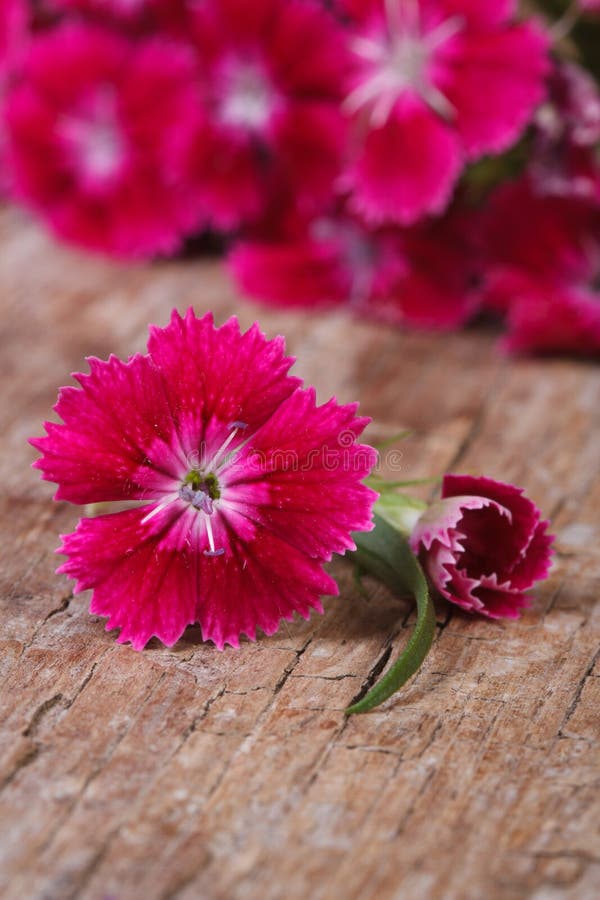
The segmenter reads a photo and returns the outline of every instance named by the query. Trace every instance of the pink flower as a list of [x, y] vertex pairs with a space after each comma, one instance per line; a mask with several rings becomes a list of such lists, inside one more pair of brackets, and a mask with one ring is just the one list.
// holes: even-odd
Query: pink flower
[[388, 227], [372, 228], [358, 218], [340, 211], [301, 224], [297, 222], [284, 235], [272, 240], [258, 239], [237, 243], [230, 256], [231, 268], [242, 290], [255, 297], [273, 304], [307, 306], [345, 304], [359, 314], [396, 324], [405, 324], [428, 328], [451, 328], [463, 323], [473, 314], [475, 304], [472, 282], [474, 274], [473, 259], [463, 222], [455, 215], [435, 223], [404, 229]]
[[489, 202], [485, 233], [486, 255], [484, 298], [486, 305], [507, 315], [509, 333], [504, 345], [511, 351], [567, 351], [586, 354], [600, 351], [600, 293], [597, 286], [600, 273], [600, 210], [597, 205], [575, 197], [540, 196], [534, 192], [531, 182], [524, 178], [498, 189]]
[[22, 81], [9, 92], [6, 105], [7, 153], [17, 197], [37, 211], [60, 236], [89, 248], [125, 257], [139, 257], [175, 251], [186, 233], [198, 227], [199, 207], [184, 174], [184, 161], [194, 134], [197, 103], [197, 73], [193, 59], [186, 50], [157, 39], [134, 42], [97, 27], [71, 24], [38, 37], [30, 45]]
[[293, 202], [301, 209], [313, 209], [329, 199], [345, 145], [345, 122], [340, 109], [345, 61], [342, 31], [328, 11], [310, 0], [207, 0], [198, 6], [193, 37], [203, 72], [203, 125], [189, 162], [212, 225], [223, 230], [258, 221], [273, 208]]
[[447, 206], [456, 182], [466, 163], [489, 153], [500, 153], [516, 141], [544, 94], [548, 40], [536, 24], [512, 24], [513, 4], [510, 0], [347, 0], [342, 4], [351, 17], [354, 66], [345, 109], [355, 116], [359, 137], [357, 151], [343, 184], [353, 190], [356, 209], [375, 223], [392, 222], [409, 225], [427, 213], [441, 213]]
[[317, 407], [314, 392], [287, 374], [292, 360], [285, 357], [283, 338], [267, 341], [256, 325], [242, 335], [235, 317], [217, 330], [209, 314], [198, 320], [190, 309], [184, 319], [174, 312], [167, 328], [151, 328], [147, 355], [135, 355], [126, 364], [113, 356], [106, 362], [90, 358], [90, 375], [75, 375], [82, 388], [62, 388], [56, 409], [64, 424], [46, 423], [47, 436], [31, 441], [44, 454], [34, 465], [59, 486], [56, 498], [82, 504], [98, 501], [142, 500], [140, 507], [81, 521], [74, 533], [64, 537], [61, 551], [69, 558], [59, 569], [76, 580], [76, 591], [93, 588], [91, 613], [109, 617], [106, 629], [121, 628], [119, 639], [140, 650], [154, 634], [171, 646], [190, 623], [200, 622], [204, 639], [237, 647], [241, 633], [254, 640], [257, 626], [269, 635], [296, 612], [307, 618], [311, 609], [322, 611], [319, 594], [337, 594], [336, 582], [322, 570], [322, 562], [355, 547], [350, 532], [371, 529], [371, 508], [376, 495], [361, 482], [375, 463], [375, 451], [355, 442], [369, 420], [356, 417], [357, 404], [340, 406], [334, 400]]
[[466, 610], [494, 618], [517, 618], [521, 609], [529, 605], [523, 592], [547, 575], [550, 566], [552, 537], [547, 534], [548, 523], [542, 520], [539, 509], [516, 487], [484, 477], [446, 475], [443, 482], [442, 499], [430, 506], [417, 522], [410, 539], [411, 548], [418, 555], [431, 582], [444, 597]]

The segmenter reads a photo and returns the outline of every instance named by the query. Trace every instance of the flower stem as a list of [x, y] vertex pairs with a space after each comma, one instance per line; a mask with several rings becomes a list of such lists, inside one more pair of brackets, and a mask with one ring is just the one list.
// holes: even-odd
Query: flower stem
[[415, 627], [404, 651], [380, 681], [363, 697], [345, 710], [346, 715], [366, 712], [381, 704], [396, 692], [421, 666], [431, 647], [435, 633], [435, 613], [425, 577], [418, 561], [411, 551], [404, 537], [386, 521], [376, 514], [374, 531], [366, 533], [353, 534], [357, 549], [352, 555], [363, 570], [375, 576], [394, 592], [403, 595], [410, 593], [415, 597], [417, 606], [417, 619]]

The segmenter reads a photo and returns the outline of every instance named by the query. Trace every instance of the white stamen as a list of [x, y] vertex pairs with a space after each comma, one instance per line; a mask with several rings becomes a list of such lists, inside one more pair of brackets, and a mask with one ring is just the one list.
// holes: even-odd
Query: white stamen
[[173, 502], [178, 499], [177, 495], [162, 502], [157, 506], [153, 509], [142, 519], [140, 524], [144, 524], [149, 521], [157, 515], [164, 509]]
[[217, 466], [220, 459], [225, 453], [225, 452], [235, 437], [238, 431], [247, 427], [247, 424], [239, 421], [234, 421], [229, 425], [230, 433], [223, 443], [216, 452], [213, 457], [210, 464], [210, 468], [213, 469]]
[[208, 540], [209, 542], [210, 550], [205, 550], [203, 555], [209, 556], [213, 556], [215, 557], [224, 554], [224, 548], [215, 549], [215, 545], [214, 538], [211, 521], [209, 516], [206, 516], [205, 522]]

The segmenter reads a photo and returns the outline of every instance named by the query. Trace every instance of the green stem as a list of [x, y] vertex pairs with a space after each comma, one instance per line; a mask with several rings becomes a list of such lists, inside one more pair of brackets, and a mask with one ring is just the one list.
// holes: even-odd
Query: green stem
[[417, 606], [417, 622], [406, 647], [398, 659], [380, 681], [361, 699], [346, 709], [346, 715], [366, 712], [381, 704], [396, 692], [421, 666], [431, 647], [435, 633], [435, 613], [425, 577], [418, 561], [411, 551], [405, 538], [381, 517], [375, 514], [375, 529], [371, 532], [353, 534], [357, 549], [353, 554], [357, 563], [362, 569], [380, 580], [395, 593], [403, 595], [410, 593], [415, 597]]

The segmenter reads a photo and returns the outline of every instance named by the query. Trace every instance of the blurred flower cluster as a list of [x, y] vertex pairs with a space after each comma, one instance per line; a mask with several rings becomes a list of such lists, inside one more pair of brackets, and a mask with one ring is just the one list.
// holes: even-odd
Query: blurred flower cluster
[[231, 270], [245, 293], [274, 304], [308, 306], [340, 304], [389, 323], [439, 329], [455, 328], [481, 315], [500, 317], [506, 324], [506, 349], [598, 353], [600, 347], [600, 91], [597, 83], [600, 54], [600, 3], [595, 0], [528, 2], [521, 10], [513, 0], [81, 0], [0, 0], [0, 185], [4, 193], [33, 210], [58, 236], [88, 249], [130, 260], [178, 253], [189, 239], [211, 232], [225, 240]]

